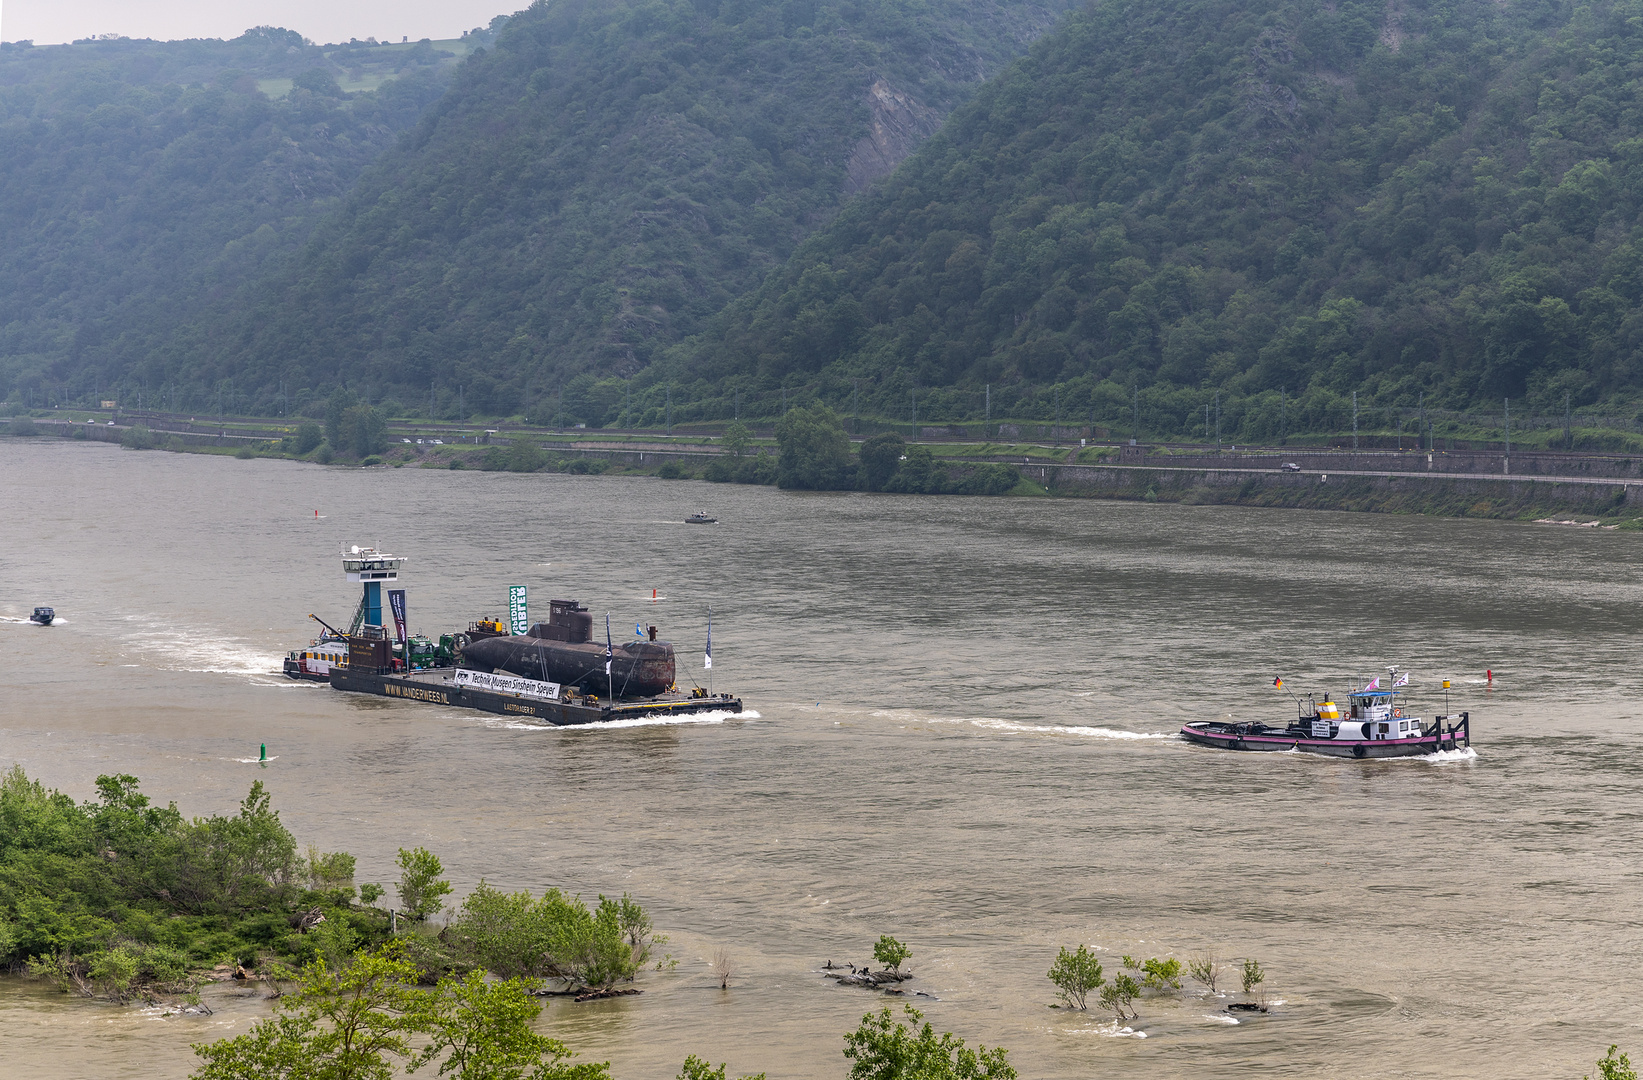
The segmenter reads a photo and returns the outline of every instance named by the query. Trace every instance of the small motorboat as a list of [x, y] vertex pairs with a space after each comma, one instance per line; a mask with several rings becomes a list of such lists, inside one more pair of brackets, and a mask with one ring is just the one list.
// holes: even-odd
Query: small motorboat
[[39, 606], [34, 608], [29, 620], [34, 623], [45, 626], [51, 625], [55, 618], [54, 609], [48, 606]]
[[[1391, 668], [1392, 689], [1381, 689], [1379, 677], [1349, 696], [1345, 710], [1336, 701], [1295, 697], [1300, 716], [1283, 728], [1258, 722], [1194, 721], [1184, 725], [1180, 734], [1188, 742], [1225, 749], [1252, 751], [1294, 751], [1339, 757], [1384, 758], [1422, 755], [1470, 746], [1469, 712], [1434, 716], [1429, 723], [1414, 715], [1404, 702], [1408, 677], [1397, 678], [1397, 668]], [[1281, 677], [1273, 685], [1283, 689]]]
[[708, 515], [705, 511], [697, 511], [683, 520], [687, 524], [710, 524], [717, 523], [717, 518]]

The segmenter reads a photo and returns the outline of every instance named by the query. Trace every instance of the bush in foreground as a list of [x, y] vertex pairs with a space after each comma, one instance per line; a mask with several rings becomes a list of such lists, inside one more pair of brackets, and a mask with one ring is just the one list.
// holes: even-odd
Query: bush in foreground
[[1005, 1049], [980, 1046], [970, 1051], [961, 1039], [949, 1033], [937, 1035], [928, 1021], [921, 1026], [922, 1014], [910, 1006], [903, 1006], [907, 1022], [897, 1019], [888, 1007], [865, 1016], [856, 1031], [845, 1035], [845, 1056], [853, 1061], [849, 1080], [1015, 1080], [1017, 1073], [1008, 1063]]

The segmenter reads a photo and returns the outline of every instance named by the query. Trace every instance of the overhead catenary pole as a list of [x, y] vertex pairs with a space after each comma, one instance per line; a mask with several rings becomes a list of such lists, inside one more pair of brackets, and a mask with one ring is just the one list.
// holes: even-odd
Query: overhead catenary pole
[[1287, 445], [1287, 407], [1286, 388], [1280, 387], [1280, 446]]
[[1565, 436], [1566, 450], [1572, 451], [1572, 435], [1570, 401], [1570, 392], [1566, 391], [1565, 400]]
[[1503, 472], [1509, 474], [1510, 470], [1510, 425], [1509, 398], [1503, 398], [1504, 420], [1504, 451]]
[[1219, 392], [1217, 391], [1215, 395], [1215, 430], [1216, 452], [1219, 456], [1221, 449], [1221, 413], [1219, 401]]
[[1353, 447], [1355, 451], [1359, 448], [1358, 431], [1358, 398], [1357, 391], [1353, 390], [1352, 401], [1353, 415], [1352, 419], [1353, 425]]
[[1139, 434], [1139, 413], [1138, 384], [1132, 384], [1132, 434], [1131, 445], [1137, 445]]

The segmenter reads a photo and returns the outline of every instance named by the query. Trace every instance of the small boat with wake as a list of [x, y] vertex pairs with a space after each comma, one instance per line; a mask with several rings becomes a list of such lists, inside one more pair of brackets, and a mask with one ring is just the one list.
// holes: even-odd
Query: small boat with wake
[[[1391, 688], [1382, 689], [1378, 676], [1361, 689], [1348, 694], [1345, 709], [1327, 695], [1309, 695], [1304, 699], [1292, 693], [1300, 715], [1283, 728], [1258, 722], [1195, 721], [1184, 724], [1180, 735], [1188, 742], [1224, 749], [1251, 751], [1296, 751], [1337, 757], [1386, 758], [1423, 755], [1470, 746], [1469, 712], [1434, 716], [1429, 723], [1414, 714], [1405, 701], [1409, 676], [1392, 667], [1390, 671]], [[1273, 685], [1285, 689], [1280, 676]]]
[[709, 515], [704, 511], [697, 511], [684, 519], [684, 523], [689, 524], [712, 524], [717, 523], [717, 519]]
[[29, 618], [29, 622], [44, 626], [49, 626], [55, 621], [55, 614], [54, 609], [48, 606], [36, 606]]

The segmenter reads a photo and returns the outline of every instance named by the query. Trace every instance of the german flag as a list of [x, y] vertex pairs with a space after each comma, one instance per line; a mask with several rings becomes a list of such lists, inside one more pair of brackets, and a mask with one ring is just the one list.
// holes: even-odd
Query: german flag
[[1280, 675], [1280, 677], [1275, 677], [1273, 685], [1276, 688], [1282, 689], [1284, 684], [1282, 679]]

